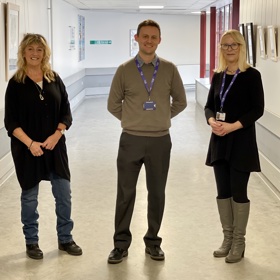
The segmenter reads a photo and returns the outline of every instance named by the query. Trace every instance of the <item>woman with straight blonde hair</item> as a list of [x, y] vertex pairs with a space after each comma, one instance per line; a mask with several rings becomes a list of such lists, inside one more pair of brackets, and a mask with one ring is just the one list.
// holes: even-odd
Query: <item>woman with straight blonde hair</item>
[[236, 30], [228, 30], [223, 35], [220, 41], [219, 65], [216, 69], [212, 79], [207, 101], [205, 108], [205, 114], [207, 122], [212, 127], [212, 132], [206, 161], [206, 165], [213, 166], [217, 189], [217, 205], [224, 236], [222, 245], [213, 253], [215, 257], [225, 257], [226, 263], [234, 263], [239, 261], [244, 257], [245, 249], [245, 237], [250, 208], [250, 201], [247, 195], [247, 189], [250, 173], [254, 171], [261, 172], [256, 138], [255, 123], [263, 114], [264, 108], [264, 95], [261, 77], [260, 73], [246, 62], [246, 44], [242, 34]]

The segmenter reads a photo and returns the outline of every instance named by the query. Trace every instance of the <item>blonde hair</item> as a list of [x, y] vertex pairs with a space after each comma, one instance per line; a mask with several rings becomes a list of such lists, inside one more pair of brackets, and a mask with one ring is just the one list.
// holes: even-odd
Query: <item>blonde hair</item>
[[218, 73], [224, 71], [227, 67], [227, 63], [224, 56], [222, 51], [221, 50], [221, 44], [225, 36], [230, 36], [239, 46], [239, 51], [238, 66], [241, 72], [243, 72], [251, 66], [247, 63], [246, 56], [246, 43], [244, 39], [244, 37], [238, 30], [233, 29], [226, 31], [222, 36], [220, 41], [219, 48], [220, 48], [218, 61], [218, 67], [213, 71]]
[[41, 64], [41, 69], [43, 73], [44, 78], [50, 83], [51, 81], [55, 81], [55, 72], [51, 70], [50, 60], [51, 52], [46, 40], [42, 35], [38, 34], [26, 34], [20, 44], [19, 47], [17, 57], [18, 55], [17, 66], [17, 70], [14, 76], [14, 79], [18, 82], [22, 82], [23, 84], [27, 75], [26, 70], [27, 72], [27, 63], [25, 58], [24, 55], [26, 48], [32, 44], [37, 44], [41, 46], [39, 47], [42, 47], [44, 52], [43, 57]]

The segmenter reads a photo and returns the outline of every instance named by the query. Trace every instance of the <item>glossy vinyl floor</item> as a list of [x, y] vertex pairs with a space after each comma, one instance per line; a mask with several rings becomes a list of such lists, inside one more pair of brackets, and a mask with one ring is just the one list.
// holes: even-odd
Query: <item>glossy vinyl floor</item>
[[78, 257], [72, 256], [57, 249], [57, 243], [55, 223], [54, 203], [49, 182], [41, 182], [39, 200], [40, 246], [44, 253], [44, 260], [32, 260], [26, 256], [24, 238], [22, 232], [20, 218], [20, 189], [14, 174], [0, 187], [0, 280], [43, 280], [47, 279], [90, 280], [189, 280], [223, 279], [270, 280], [280, 279], [280, 203], [278, 194], [258, 174], [252, 174], [249, 183], [249, 194], [251, 201], [251, 213], [247, 230], [245, 258], [238, 264], [226, 264], [223, 258], [214, 258], [212, 253], [222, 242], [222, 233], [216, 206], [216, 194], [212, 168], [204, 166], [210, 131], [205, 121], [202, 109], [195, 104], [194, 92], [187, 92], [188, 106], [185, 111], [172, 120], [171, 134], [173, 143], [171, 163], [166, 192], [166, 207], [160, 235], [163, 239], [162, 247], [166, 255], [166, 260], [162, 262], [153, 261], [144, 252], [143, 236], [147, 229], [146, 214], [146, 190], [143, 167], [139, 177], [137, 197], [131, 227], [133, 238], [128, 257], [122, 263], [115, 265], [106, 264], [108, 255], [113, 248], [114, 213], [116, 192], [116, 160], [119, 138], [121, 131], [119, 121], [107, 112], [106, 106], [107, 96], [96, 96], [88, 98], [73, 112], [74, 124], [67, 133], [68, 150], [72, 177], [72, 196], [73, 208], [72, 217], [75, 223], [73, 234], [75, 241], [83, 248], [83, 255]]

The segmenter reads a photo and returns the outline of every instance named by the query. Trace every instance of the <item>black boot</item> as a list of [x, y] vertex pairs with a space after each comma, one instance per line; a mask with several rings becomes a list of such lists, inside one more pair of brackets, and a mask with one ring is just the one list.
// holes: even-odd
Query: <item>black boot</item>
[[66, 251], [68, 254], [76, 256], [82, 255], [82, 249], [73, 241], [71, 241], [67, 243], [60, 243], [59, 241], [58, 246], [59, 250]]
[[42, 259], [43, 257], [43, 253], [39, 247], [39, 245], [37, 244], [26, 244], [26, 253], [28, 256], [29, 257], [33, 259]]
[[113, 264], [117, 264], [123, 261], [123, 258], [128, 256], [128, 251], [120, 248], [114, 248], [110, 253], [108, 259], [108, 263]]

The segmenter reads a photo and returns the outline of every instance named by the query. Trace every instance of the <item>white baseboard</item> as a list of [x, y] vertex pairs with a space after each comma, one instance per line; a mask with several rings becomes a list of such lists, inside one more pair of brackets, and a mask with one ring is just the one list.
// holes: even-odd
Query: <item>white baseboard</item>
[[85, 90], [82, 91], [73, 98], [70, 101], [70, 105], [72, 113], [83, 101], [85, 97]]
[[14, 165], [12, 157], [10, 152], [2, 158], [0, 160], [0, 188], [4, 183], [14, 172]]
[[109, 94], [110, 88], [111, 87], [93, 87], [91, 88], [86, 88], [86, 96], [96, 95]]
[[259, 153], [260, 157], [261, 167], [262, 173], [277, 190], [280, 191], [280, 169], [275, 166], [272, 162], [261, 153]]

